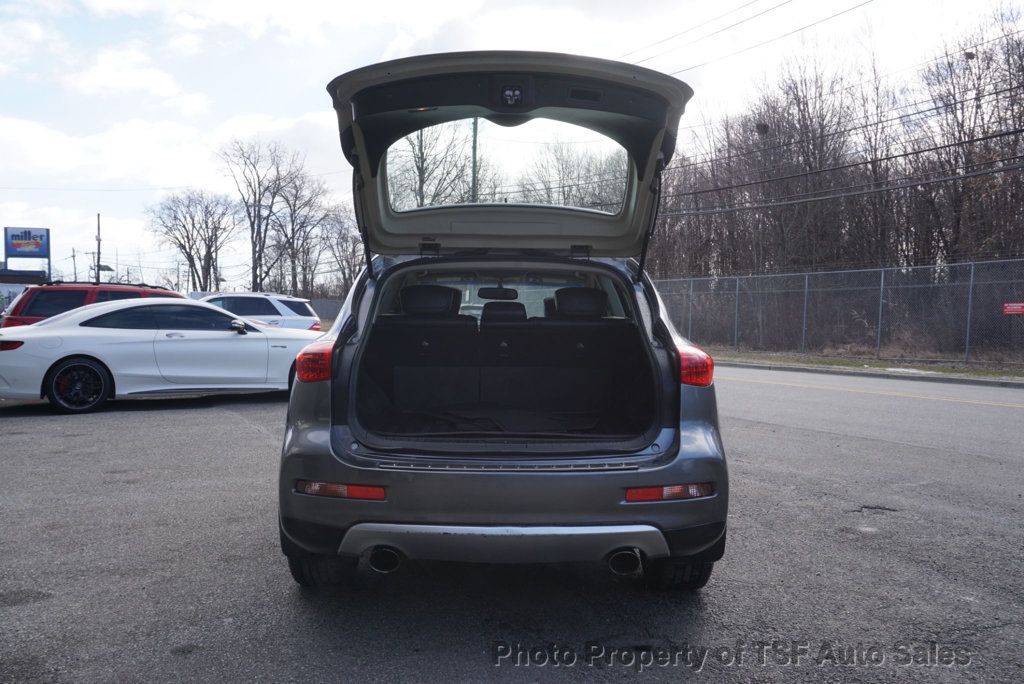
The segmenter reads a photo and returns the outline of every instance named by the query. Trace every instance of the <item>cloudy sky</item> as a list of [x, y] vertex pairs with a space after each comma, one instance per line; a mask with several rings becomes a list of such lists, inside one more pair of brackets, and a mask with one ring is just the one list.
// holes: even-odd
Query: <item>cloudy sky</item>
[[[215, 152], [232, 137], [275, 139], [306, 155], [309, 171], [323, 176], [344, 200], [350, 176], [340, 150], [325, 83], [344, 71], [381, 60], [435, 52], [486, 49], [548, 50], [638, 62], [687, 80], [697, 93], [685, 121], [712, 120], [735, 108], [767, 81], [781, 60], [798, 56], [852, 69], [874, 52], [883, 71], [899, 79], [999, 8], [1018, 6], [1017, 0], [670, 0], [489, 1], [477, 0], [354, 2], [299, 0], [0, 0], [0, 225], [51, 227], [56, 269], [72, 277], [71, 250], [94, 250], [95, 213], [103, 213], [104, 261], [155, 283], [162, 271], [174, 268], [175, 253], [149, 235], [144, 209], [169, 192], [189, 187], [231, 191]], [[234, 286], [243, 284], [247, 271], [241, 250], [228, 256], [226, 273]], [[86, 277], [84, 257], [78, 261], [78, 277]], [[15, 267], [32, 267], [32, 262], [12, 262]]]

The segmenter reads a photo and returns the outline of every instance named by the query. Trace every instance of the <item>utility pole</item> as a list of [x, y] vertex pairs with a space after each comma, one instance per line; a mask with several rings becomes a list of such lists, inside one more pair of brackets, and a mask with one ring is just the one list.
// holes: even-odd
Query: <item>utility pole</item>
[[72, 250], [73, 272], [73, 278], [76, 283], [78, 281], [77, 268], [76, 251], [74, 247]]
[[96, 241], [97, 247], [96, 254], [95, 277], [95, 284], [99, 285], [100, 279], [101, 251], [101, 238], [100, 217], [100, 213], [97, 213], [97, 226]]
[[478, 118], [474, 116], [472, 124], [472, 160], [471, 183], [471, 203], [478, 203]]

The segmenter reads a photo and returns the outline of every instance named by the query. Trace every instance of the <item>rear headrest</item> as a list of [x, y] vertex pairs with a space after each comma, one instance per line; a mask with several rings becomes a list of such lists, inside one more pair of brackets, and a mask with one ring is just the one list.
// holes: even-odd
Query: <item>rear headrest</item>
[[607, 294], [603, 291], [595, 288], [577, 287], [561, 288], [555, 292], [557, 315], [561, 317], [579, 317], [598, 318], [604, 316], [607, 310]]
[[543, 299], [544, 311], [544, 316], [547, 318], [554, 318], [557, 314], [556, 302], [554, 297], [547, 297]]
[[492, 301], [484, 304], [482, 311], [481, 319], [481, 323], [527, 321], [527, 314], [525, 305], [519, 302], [507, 301]]
[[404, 287], [400, 292], [400, 299], [403, 313], [407, 315], [456, 315], [460, 309], [461, 291], [455, 288], [436, 285], [416, 285]]

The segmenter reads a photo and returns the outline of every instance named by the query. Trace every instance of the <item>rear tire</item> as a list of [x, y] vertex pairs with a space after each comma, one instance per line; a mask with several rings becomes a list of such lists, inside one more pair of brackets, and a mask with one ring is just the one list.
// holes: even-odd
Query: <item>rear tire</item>
[[304, 587], [311, 588], [334, 586], [345, 582], [351, 579], [355, 573], [356, 565], [355, 559], [334, 558], [321, 556], [287, 556], [289, 570], [295, 582]]
[[55, 365], [46, 376], [44, 392], [52, 407], [59, 412], [71, 414], [85, 413], [97, 410], [108, 400], [113, 390], [113, 380], [108, 370], [100, 363], [88, 358], [68, 358]]
[[696, 591], [706, 585], [712, 573], [714, 562], [699, 562], [691, 563], [676, 561], [669, 559], [660, 559], [648, 562], [645, 571], [645, 581], [650, 588], [662, 591]]

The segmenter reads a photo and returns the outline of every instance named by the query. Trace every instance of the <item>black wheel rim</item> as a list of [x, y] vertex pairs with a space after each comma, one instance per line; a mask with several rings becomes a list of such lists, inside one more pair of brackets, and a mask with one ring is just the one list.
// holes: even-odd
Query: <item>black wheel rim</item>
[[100, 400], [104, 389], [104, 382], [99, 372], [94, 368], [84, 365], [72, 365], [61, 370], [53, 378], [53, 393], [58, 402], [67, 408], [78, 410], [90, 408]]

